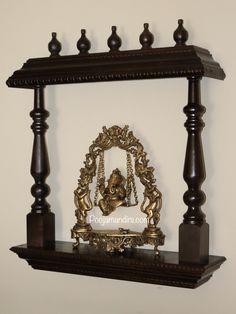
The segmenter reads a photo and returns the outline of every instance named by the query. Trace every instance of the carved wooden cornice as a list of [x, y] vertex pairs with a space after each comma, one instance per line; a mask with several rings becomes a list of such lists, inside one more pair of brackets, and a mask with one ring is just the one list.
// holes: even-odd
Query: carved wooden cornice
[[164, 48], [152, 48], [145, 50], [141, 49], [137, 50], [109, 52], [80, 55], [61, 56], [29, 59], [20, 70], [16, 71], [7, 81], [8, 87], [29, 88], [33, 88], [38, 85], [43, 85], [64, 84], [90, 82], [143, 79], [160, 78], [169, 78], [199, 76], [204, 76], [222, 80], [226, 77], [219, 63], [215, 62], [208, 50], [194, 46], [185, 46], [179, 46]]

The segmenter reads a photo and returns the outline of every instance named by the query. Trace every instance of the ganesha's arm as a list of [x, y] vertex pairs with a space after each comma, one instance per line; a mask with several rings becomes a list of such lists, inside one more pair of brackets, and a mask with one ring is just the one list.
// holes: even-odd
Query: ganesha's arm
[[105, 188], [104, 180], [101, 180], [99, 184], [99, 191], [102, 196], [104, 196]]

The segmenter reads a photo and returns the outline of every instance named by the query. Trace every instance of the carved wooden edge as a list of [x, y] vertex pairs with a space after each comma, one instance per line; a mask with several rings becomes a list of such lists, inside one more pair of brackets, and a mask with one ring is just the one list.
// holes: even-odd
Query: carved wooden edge
[[225, 78], [225, 73], [218, 63], [214, 61], [208, 50], [194, 46], [175, 47], [161, 48], [155, 48], [143, 50], [117, 51], [113, 53], [108, 52], [102, 53], [95, 53], [87, 55], [78, 55], [64, 56], [29, 59], [20, 70], [16, 71], [6, 82], [9, 87], [32, 88], [37, 85], [47, 85], [77, 83], [106, 81], [127, 80], [147, 79], [156, 78], [170, 78], [196, 76], [204, 76], [222, 80]]
[[36, 269], [84, 275], [132, 281], [155, 284], [174, 286], [188, 288], [195, 288], [209, 280], [215, 270], [217, 270], [226, 259], [220, 256], [210, 256], [208, 264], [199, 265], [178, 263], [178, 253], [174, 252], [161, 251], [160, 259], [155, 258], [152, 251], [143, 249], [131, 250], [127, 250], [127, 255], [109, 255], [94, 248], [86, 244], [82, 244], [79, 251], [72, 249], [72, 243], [57, 241], [55, 249], [49, 249], [29, 248], [25, 245], [16, 246], [11, 248], [11, 251], [17, 253], [20, 258], [26, 259], [29, 264]]

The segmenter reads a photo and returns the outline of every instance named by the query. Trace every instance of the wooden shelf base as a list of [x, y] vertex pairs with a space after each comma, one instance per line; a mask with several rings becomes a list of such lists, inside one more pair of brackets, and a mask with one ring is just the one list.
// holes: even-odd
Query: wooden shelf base
[[178, 263], [179, 255], [175, 252], [161, 251], [159, 258], [156, 258], [152, 250], [138, 249], [127, 249], [125, 253], [121, 255], [110, 255], [86, 244], [81, 244], [79, 250], [73, 249], [73, 244], [69, 242], [56, 241], [55, 249], [27, 248], [27, 244], [12, 247], [11, 251], [17, 253], [20, 258], [26, 259], [29, 264], [35, 269], [76, 274], [116, 279], [140, 282], [188, 288], [195, 288], [207, 281], [226, 259], [225, 257], [215, 256], [209, 256], [209, 263], [204, 265], [188, 264]]

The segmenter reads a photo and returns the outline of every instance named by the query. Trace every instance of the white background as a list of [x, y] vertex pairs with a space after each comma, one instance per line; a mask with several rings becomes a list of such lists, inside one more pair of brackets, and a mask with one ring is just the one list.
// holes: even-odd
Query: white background
[[[176, 313], [235, 313], [234, 291], [236, 254], [235, 249], [235, 130], [235, 88], [236, 78], [235, 57], [236, 5], [234, 0], [217, 1], [189, 0], [114, 1], [48, 0], [37, 1], [33, 0], [0, 0], [0, 53], [1, 57], [0, 88], [1, 167], [0, 172], [1, 209], [0, 230], [1, 255], [0, 294], [0, 314], [16, 314], [125, 313]], [[142, 31], [144, 22], [148, 22], [155, 37], [154, 47], [174, 46], [172, 35], [177, 26], [177, 19], [182, 17], [189, 32], [189, 43], [209, 49], [215, 60], [221, 64], [227, 75], [225, 82], [206, 78], [202, 80], [202, 103], [208, 108], [204, 118], [206, 125], [203, 134], [207, 175], [203, 188], [207, 195], [207, 201], [203, 208], [210, 226], [210, 253], [214, 255], [225, 255], [228, 259], [207, 283], [195, 290], [177, 288], [33, 270], [28, 264], [9, 251], [9, 247], [26, 242], [26, 227], [25, 218], [33, 201], [30, 195], [30, 188], [33, 182], [29, 172], [33, 137], [30, 128], [32, 121], [29, 116], [33, 103], [33, 94], [30, 90], [6, 88], [5, 80], [30, 57], [48, 56], [47, 45], [51, 37], [51, 32], [56, 31], [63, 46], [62, 55], [77, 54], [76, 43], [80, 35], [80, 29], [85, 27], [92, 44], [92, 52], [107, 51], [106, 41], [111, 32], [110, 27], [116, 24], [123, 41], [122, 49], [140, 48], [138, 37]], [[155, 171], [158, 186], [163, 194], [163, 206], [160, 225], [166, 236], [165, 250], [178, 250], [178, 226], [186, 209], [181, 198], [187, 187], [182, 178], [182, 173], [186, 141], [186, 132], [183, 126], [185, 119], [182, 109], [187, 103], [187, 82], [184, 78], [163, 80], [99, 83], [50, 87], [45, 92], [45, 102], [50, 115], [47, 135], [52, 173], [48, 179], [52, 192], [48, 199], [56, 216], [56, 236], [58, 240], [70, 241], [70, 230], [75, 222], [73, 198], [73, 191], [76, 187], [80, 169], [89, 145], [104, 125], [111, 126], [115, 124], [123, 126], [127, 123], [144, 145]]]

